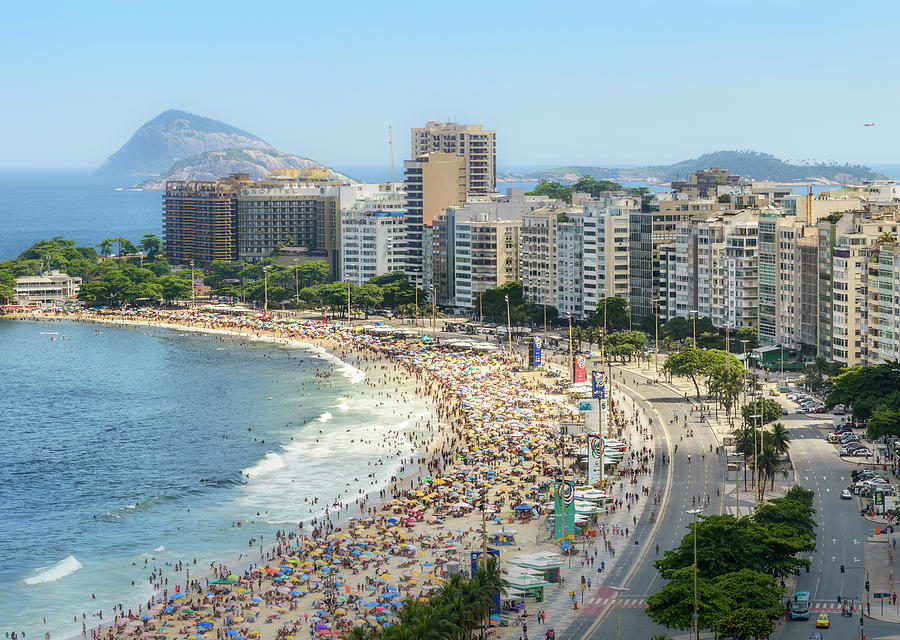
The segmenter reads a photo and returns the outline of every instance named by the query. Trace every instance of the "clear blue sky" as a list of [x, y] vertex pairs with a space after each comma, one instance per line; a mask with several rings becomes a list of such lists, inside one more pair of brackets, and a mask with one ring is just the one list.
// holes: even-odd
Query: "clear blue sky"
[[96, 167], [142, 124], [165, 109], [176, 108], [219, 119], [259, 135], [281, 149], [337, 166], [388, 165], [387, 125], [394, 127], [398, 163], [409, 155], [409, 128], [434, 118], [481, 124], [497, 130], [499, 165], [620, 164], [669, 162], [720, 149], [755, 149], [785, 158], [869, 162], [900, 162], [896, 33], [900, 3], [769, 0], [620, 0], [616, 2], [415, 2], [5, 2], [0, 10], [0, 140], [0, 167]]

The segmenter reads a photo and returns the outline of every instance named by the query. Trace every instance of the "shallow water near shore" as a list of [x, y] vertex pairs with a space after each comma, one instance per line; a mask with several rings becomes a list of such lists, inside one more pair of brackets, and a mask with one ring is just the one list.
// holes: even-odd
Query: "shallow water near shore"
[[369, 382], [357, 368], [306, 349], [150, 327], [123, 327], [65, 322], [0, 322], [0, 395], [5, 401], [0, 417], [0, 609], [0, 632], [23, 630], [34, 639], [49, 631], [54, 639], [80, 635], [83, 611], [89, 628], [100, 621], [91, 614], [102, 608], [104, 623], [112, 617], [112, 605], [122, 602], [126, 609], [148, 599], [152, 591], [147, 579], [153, 566], [162, 566], [170, 580], [185, 578], [164, 564], [181, 560], [190, 564], [191, 577], [202, 575], [212, 562], [258, 561], [259, 543], [249, 549], [248, 539], [263, 536], [267, 548], [277, 528], [296, 530], [297, 522], [318, 516], [342, 490], [341, 500], [352, 503], [364, 491], [377, 488], [399, 468], [396, 452], [411, 453], [407, 439], [396, 430], [411, 432], [427, 409], [423, 399], [406, 399]]

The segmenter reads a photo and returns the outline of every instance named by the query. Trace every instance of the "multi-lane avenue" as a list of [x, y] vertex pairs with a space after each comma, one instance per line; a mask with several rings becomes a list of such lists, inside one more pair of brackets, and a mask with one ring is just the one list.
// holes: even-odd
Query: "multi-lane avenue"
[[[666, 468], [658, 454], [651, 492], [663, 491], [664, 498], [653, 523], [647, 510], [638, 522], [634, 538], [639, 544], [630, 544], [613, 570], [601, 580], [602, 586], [595, 588], [572, 623], [557, 637], [568, 639], [617, 637], [620, 632], [630, 638], [648, 639], [655, 634], [673, 635], [673, 631], [656, 625], [646, 615], [646, 599], [663, 585], [654, 565], [657, 543], [661, 553], [678, 545], [685, 534], [698, 498], [710, 497], [710, 505], [703, 513], [735, 513], [733, 487], [725, 487], [721, 458], [708, 452], [720, 444], [712, 431], [691, 415], [688, 428], [694, 430], [694, 437], [684, 437], [683, 421], [689, 406], [674, 390], [662, 385], [651, 385], [627, 370], [614, 373], [616, 382], [624, 385], [653, 419], [654, 436], [667, 447], [673, 462]], [[865, 583], [865, 540], [873, 525], [860, 518], [858, 499], [840, 500], [841, 490], [850, 486], [852, 466], [837, 457], [834, 445], [827, 443], [819, 426], [829, 423], [801, 414], [792, 414], [782, 420], [790, 432], [794, 482], [814, 491], [818, 538], [816, 552], [810, 555], [811, 568], [788, 582], [788, 591], [810, 591], [812, 609], [810, 621], [780, 622], [775, 635], [786, 639], [807, 639], [814, 630], [816, 614], [828, 611], [832, 628], [824, 630], [823, 637], [860, 638], [863, 630], [866, 638], [882, 638], [900, 635], [898, 626], [866, 618], [861, 621], [858, 613], [850, 618], [841, 616], [836, 602], [839, 595], [860, 602]], [[752, 494], [741, 493], [741, 514], [747, 513], [751, 507]], [[613, 586], [628, 589], [617, 593]]]

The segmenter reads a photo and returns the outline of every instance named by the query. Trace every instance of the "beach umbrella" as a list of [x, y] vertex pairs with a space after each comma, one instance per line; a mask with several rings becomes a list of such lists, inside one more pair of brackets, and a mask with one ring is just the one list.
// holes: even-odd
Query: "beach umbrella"
[[197, 626], [203, 628], [212, 628], [213, 626], [212, 622], [206, 621], [204, 620], [197, 623]]
[[235, 636], [239, 635], [239, 632], [235, 630], [227, 630], [226, 629], [225, 634], [231, 636]]

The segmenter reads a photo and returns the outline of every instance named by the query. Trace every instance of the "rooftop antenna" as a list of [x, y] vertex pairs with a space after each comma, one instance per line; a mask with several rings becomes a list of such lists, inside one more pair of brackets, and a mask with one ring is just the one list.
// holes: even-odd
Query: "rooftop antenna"
[[393, 148], [392, 137], [392, 127], [393, 126], [389, 125], [389, 144], [391, 164], [391, 190], [395, 189], [394, 188], [395, 173], [394, 160]]
[[813, 191], [811, 182], [808, 186], [807, 201], [807, 225], [812, 227], [813, 221], [812, 205]]

